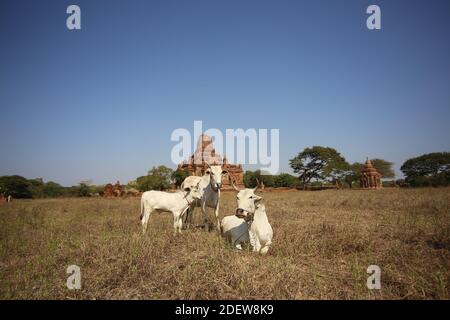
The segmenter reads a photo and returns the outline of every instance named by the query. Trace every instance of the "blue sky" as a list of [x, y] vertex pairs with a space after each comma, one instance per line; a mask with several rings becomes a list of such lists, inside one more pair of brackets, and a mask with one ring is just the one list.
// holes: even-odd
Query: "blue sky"
[[[246, 0], [180, 1], [0, 1], [0, 130], [1, 138], [0, 175], [20, 174], [28, 178], [41, 177], [69, 186], [88, 179], [98, 184], [119, 180], [124, 183], [146, 173], [153, 165], [165, 164], [172, 167], [170, 152], [175, 143], [169, 140], [175, 128], [193, 129], [193, 120], [202, 120], [204, 128], [280, 128], [280, 171], [290, 172], [288, 161], [306, 146], [319, 145], [334, 147], [351, 162], [377, 157], [393, 161], [398, 174], [400, 165], [408, 158], [429, 152], [450, 150], [450, 2], [445, 0], [421, 1], [250, 1]], [[66, 28], [66, 9], [71, 3], [81, 6], [82, 30], [70, 31]], [[382, 30], [371, 31], [366, 28], [366, 8], [373, 3], [381, 7]]]

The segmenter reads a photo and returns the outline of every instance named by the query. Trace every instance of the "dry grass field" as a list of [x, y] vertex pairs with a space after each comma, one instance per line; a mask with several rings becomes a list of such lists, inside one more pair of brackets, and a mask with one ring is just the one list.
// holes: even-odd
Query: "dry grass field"
[[[450, 257], [450, 189], [388, 189], [368, 191], [356, 190], [305, 192], [301, 191], [267, 192], [262, 194], [274, 232], [274, 244], [267, 256], [233, 250], [227, 246], [215, 231], [207, 232], [200, 229], [191, 229], [178, 236], [173, 235], [171, 213], [156, 213], [151, 216], [147, 234], [142, 237], [139, 219], [139, 199], [101, 199], [97, 198], [41, 200], [22, 200], [0, 205], [0, 299], [11, 299], [252, 299], [449, 299]], [[72, 263], [81, 267], [82, 290], [68, 290], [66, 286], [66, 267]], [[370, 290], [366, 288], [367, 267], [373, 264], [381, 267], [381, 290]], [[233, 214], [235, 206], [235, 193], [227, 192], [222, 194], [221, 215]], [[196, 208], [196, 218], [201, 214]]]

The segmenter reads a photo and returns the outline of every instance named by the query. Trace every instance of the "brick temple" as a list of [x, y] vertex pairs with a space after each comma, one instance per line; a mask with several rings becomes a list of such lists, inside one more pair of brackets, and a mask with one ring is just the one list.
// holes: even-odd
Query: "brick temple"
[[207, 162], [211, 165], [222, 165], [223, 169], [228, 171], [228, 177], [224, 176], [222, 181], [223, 185], [221, 189], [228, 190], [232, 189], [229, 179], [230, 177], [238, 188], [243, 188], [243, 170], [240, 164], [229, 164], [226, 157], [222, 159], [221, 155], [215, 151], [211, 137], [204, 134], [201, 134], [198, 140], [196, 149], [193, 155], [192, 155], [182, 163], [177, 166], [179, 170], [187, 171], [190, 175], [201, 176], [203, 175], [208, 167]]
[[362, 188], [371, 188], [375, 189], [382, 188], [381, 175], [376, 169], [373, 165], [371, 161], [367, 158], [365, 163], [361, 171], [360, 186]]

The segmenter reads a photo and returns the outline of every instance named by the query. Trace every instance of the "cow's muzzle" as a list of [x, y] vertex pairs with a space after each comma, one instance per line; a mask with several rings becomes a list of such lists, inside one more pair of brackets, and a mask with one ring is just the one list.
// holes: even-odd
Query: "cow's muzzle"
[[241, 208], [237, 208], [236, 211], [235, 215], [239, 218], [245, 218], [244, 210]]

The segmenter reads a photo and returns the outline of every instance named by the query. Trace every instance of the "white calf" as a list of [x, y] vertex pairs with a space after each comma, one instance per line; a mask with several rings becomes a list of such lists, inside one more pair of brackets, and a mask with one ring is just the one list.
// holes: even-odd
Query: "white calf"
[[152, 212], [156, 210], [170, 212], [173, 214], [174, 220], [174, 232], [178, 232], [181, 233], [182, 223], [182, 216], [187, 210], [193, 201], [202, 197], [197, 186], [186, 188], [182, 191], [178, 191], [174, 193], [159, 191], [147, 191], [142, 194], [141, 201], [141, 220], [143, 228], [143, 235], [146, 232], [148, 221]]
[[232, 183], [233, 188], [238, 192], [237, 197], [238, 207], [236, 210], [236, 217], [245, 219], [248, 223], [249, 239], [254, 251], [263, 254], [267, 253], [271, 244], [272, 244], [273, 232], [272, 228], [268, 220], [264, 204], [260, 204], [261, 199], [263, 198], [255, 194], [258, 187], [251, 189], [245, 188], [247, 189], [240, 190]]

